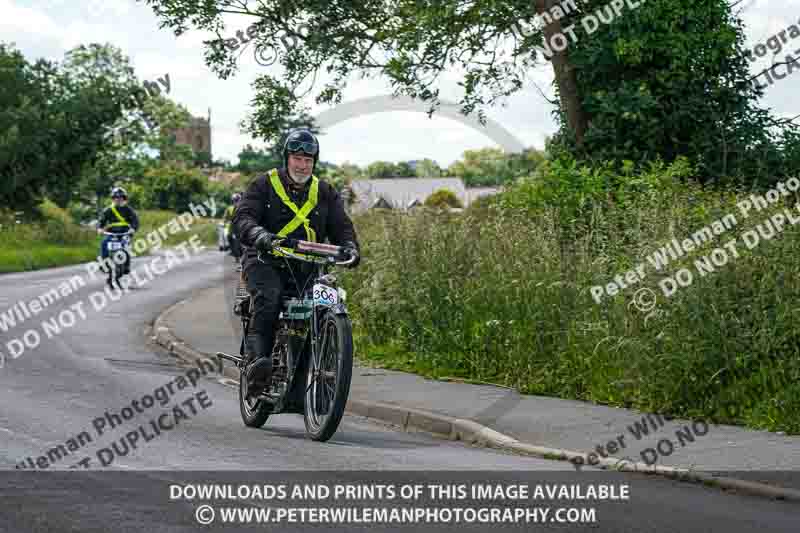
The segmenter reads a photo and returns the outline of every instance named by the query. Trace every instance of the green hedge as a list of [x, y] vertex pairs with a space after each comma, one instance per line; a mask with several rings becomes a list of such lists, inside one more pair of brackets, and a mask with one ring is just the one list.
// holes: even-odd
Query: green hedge
[[[796, 302], [800, 300], [800, 227], [787, 225], [779, 235], [749, 251], [738, 239], [739, 257], [702, 278], [692, 263], [787, 206], [786, 202], [743, 220], [737, 208], [735, 191], [706, 191], [688, 179], [693, 170], [680, 160], [669, 167], [657, 164], [645, 171], [580, 168], [568, 162], [548, 162], [535, 177], [461, 214], [420, 211], [414, 215], [388, 213], [355, 219], [364, 248], [362, 267], [344, 276], [350, 291], [360, 353], [381, 364], [434, 376], [452, 376], [511, 385], [527, 393], [563, 397], [767, 429], [800, 433], [800, 325]], [[682, 241], [707, 224], [733, 212], [739, 223], [730, 231], [658, 272], [647, 262], [647, 256], [674, 238]], [[604, 285], [644, 261], [646, 280], [596, 304], [590, 287]], [[694, 282], [666, 298], [657, 283], [683, 267], [694, 272]], [[647, 313], [631, 304], [637, 290], [648, 287], [657, 297], [657, 307]]]

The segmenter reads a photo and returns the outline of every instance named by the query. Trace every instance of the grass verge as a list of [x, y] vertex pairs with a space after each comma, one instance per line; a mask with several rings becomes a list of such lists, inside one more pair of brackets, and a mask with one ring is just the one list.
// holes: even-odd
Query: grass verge
[[[102, 237], [91, 228], [87, 228], [74, 223], [66, 211], [48, 201], [39, 206], [43, 216], [42, 221], [18, 223], [11, 213], [0, 214], [0, 273], [7, 273], [37, 270], [84, 263], [95, 260], [99, 256]], [[217, 219], [195, 219], [186, 231], [171, 223], [178, 214], [168, 211], [139, 211], [140, 227], [136, 238], [148, 243], [142, 254], [150, 253], [160, 241], [162, 247], [176, 246], [197, 234], [202, 245], [215, 247], [217, 242], [216, 229]], [[161, 233], [148, 238], [160, 229]]]

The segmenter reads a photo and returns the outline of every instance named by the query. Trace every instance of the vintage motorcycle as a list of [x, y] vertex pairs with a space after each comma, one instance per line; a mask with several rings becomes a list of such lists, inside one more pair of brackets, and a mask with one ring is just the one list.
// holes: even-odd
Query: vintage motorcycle
[[229, 248], [228, 232], [224, 223], [218, 223], [216, 227], [217, 231], [217, 235], [218, 247], [219, 251], [227, 251]]
[[107, 244], [108, 253], [113, 262], [113, 268], [109, 268], [107, 282], [112, 289], [114, 282], [121, 289], [120, 279], [130, 270], [131, 258], [130, 250], [132, 237], [134, 233], [133, 229], [123, 233], [112, 233], [104, 230], [103, 235], [111, 238]]
[[252, 317], [253, 299], [247, 290], [244, 276], [240, 276], [233, 312], [241, 318], [243, 333], [239, 356], [218, 352], [216, 357], [234, 362], [239, 370], [239, 397], [241, 416], [246, 426], [262, 427], [270, 415], [285, 413], [304, 414], [306, 433], [312, 440], [325, 442], [331, 438], [340, 424], [349, 395], [353, 363], [353, 348], [352, 327], [345, 304], [346, 292], [338, 286], [336, 277], [326, 271], [332, 265], [347, 266], [355, 262], [355, 257], [348, 257], [343, 247], [300, 240], [279, 238], [272, 243], [285, 257], [315, 264], [314, 271], [307, 286], [284, 298], [276, 327], [275, 341], [272, 352], [273, 362], [272, 384], [268, 390], [254, 398], [248, 398], [245, 374], [245, 342]]

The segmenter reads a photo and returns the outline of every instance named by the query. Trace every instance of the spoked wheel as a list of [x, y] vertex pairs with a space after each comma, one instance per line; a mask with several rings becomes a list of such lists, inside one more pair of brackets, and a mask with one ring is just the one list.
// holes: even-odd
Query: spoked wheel
[[271, 408], [265, 401], [254, 398], [246, 399], [247, 387], [246, 376], [243, 367], [240, 372], [239, 400], [240, 406], [240, 410], [243, 421], [246, 426], [258, 428], [262, 427], [266, 422], [271, 412]]
[[125, 252], [119, 251], [114, 254], [113, 282], [121, 289], [120, 279], [125, 275], [125, 266], [127, 259]]
[[320, 347], [316, 355], [309, 362], [304, 403], [305, 407], [305, 423], [308, 434], [315, 441], [328, 441], [339, 427], [348, 398], [352, 375], [353, 353], [352, 328], [349, 320], [346, 316], [326, 313], [320, 326]]
[[[240, 368], [239, 385], [239, 395], [240, 411], [244, 424], [249, 427], [260, 428], [265, 424], [271, 412], [271, 406], [264, 401], [256, 398], [247, 398], [247, 392], [248, 386], [244, 367]], [[248, 331], [249, 319], [243, 319], [242, 323], [243, 327], [243, 335], [240, 355], [245, 358], [245, 341]]]

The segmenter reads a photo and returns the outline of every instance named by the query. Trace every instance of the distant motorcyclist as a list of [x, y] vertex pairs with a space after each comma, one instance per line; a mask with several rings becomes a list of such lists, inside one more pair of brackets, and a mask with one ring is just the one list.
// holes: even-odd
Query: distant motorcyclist
[[[117, 234], [122, 234], [131, 230], [136, 231], [139, 229], [139, 219], [134, 209], [127, 205], [128, 194], [124, 188], [116, 187], [111, 191], [112, 205], [104, 210], [98, 224], [98, 233], [102, 234], [106, 232]], [[101, 244], [101, 257], [106, 260], [109, 256], [108, 244], [112, 237], [106, 235]], [[130, 274], [130, 263], [125, 264], [125, 273]]]
[[289, 133], [283, 148], [283, 167], [253, 179], [234, 216], [234, 225], [245, 248], [243, 264], [244, 274], [249, 292], [254, 296], [253, 316], [246, 340], [246, 377], [249, 396], [256, 394], [270, 385], [272, 372], [272, 350], [274, 342], [274, 324], [278, 317], [283, 296], [287, 289], [293, 287], [295, 281], [302, 288], [313, 273], [308, 264], [281, 256], [279, 251], [272, 251], [272, 240], [281, 237], [325, 243], [326, 238], [333, 244], [345, 247], [357, 260], [349, 266], [356, 267], [359, 261], [359, 248], [353, 223], [347, 214], [338, 191], [332, 185], [318, 179], [313, 173], [319, 158], [319, 142], [309, 130], [301, 129]]
[[242, 194], [238, 192], [233, 194], [231, 199], [232, 203], [226, 210], [223, 217], [223, 222], [225, 226], [225, 233], [231, 253], [238, 261], [241, 256], [241, 249], [235, 227], [233, 224], [233, 219], [237, 208], [242, 198]]

